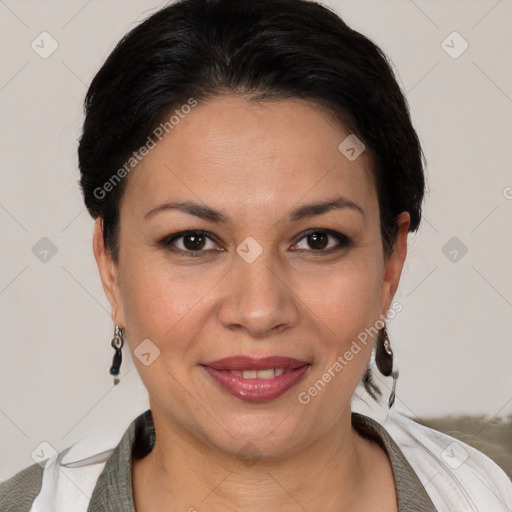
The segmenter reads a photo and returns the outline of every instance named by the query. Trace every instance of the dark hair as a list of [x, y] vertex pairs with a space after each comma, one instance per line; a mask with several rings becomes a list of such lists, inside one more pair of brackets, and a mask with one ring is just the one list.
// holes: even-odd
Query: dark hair
[[419, 225], [425, 185], [423, 170], [424, 157], [418, 137], [412, 125], [406, 100], [394, 76], [391, 66], [382, 50], [365, 36], [347, 26], [336, 13], [315, 2], [304, 0], [180, 0], [157, 11], [125, 35], [114, 49], [92, 81], [85, 99], [85, 120], [78, 150], [81, 184], [86, 206], [92, 217], [102, 219], [105, 246], [118, 262], [119, 207], [126, 181], [126, 162], [148, 141], [155, 130], [177, 107], [223, 94], [242, 94], [254, 101], [269, 99], [302, 99], [320, 105], [353, 134], [363, 142], [371, 158], [373, 175], [379, 202], [383, 251], [386, 257], [391, 253], [398, 233], [396, 216], [407, 210], [411, 218], [409, 231], [415, 231]]
[[92, 81], [85, 99], [85, 120], [78, 150], [81, 184], [86, 205], [92, 217], [103, 219], [105, 244], [117, 262], [118, 249], [119, 205], [126, 180], [122, 180], [101, 198], [96, 193], [123, 165], [173, 109], [188, 102], [191, 97], [200, 101], [224, 92], [248, 94], [257, 98], [301, 98], [324, 105], [353, 133], [362, 140], [372, 157], [380, 208], [381, 230], [384, 253], [389, 255], [397, 236], [396, 217], [403, 211], [409, 211], [411, 218], [410, 231], [415, 231], [419, 225], [424, 191], [423, 155], [419, 141], [410, 119], [406, 100], [401, 92], [385, 55], [373, 42], [348, 26], [335, 14], [322, 5], [305, 0], [181, 0], [156, 12], [122, 38]]

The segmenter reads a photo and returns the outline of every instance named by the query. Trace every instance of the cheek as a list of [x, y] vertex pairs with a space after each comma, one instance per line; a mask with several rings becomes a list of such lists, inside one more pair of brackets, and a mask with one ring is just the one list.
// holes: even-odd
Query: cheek
[[126, 260], [121, 275], [121, 292], [128, 332], [132, 333], [133, 345], [147, 338], [153, 341], [163, 350], [182, 351], [190, 347], [200, 324], [200, 315], [206, 305], [208, 293], [219, 279], [215, 273], [204, 271], [199, 272], [197, 268], [172, 265], [161, 258], [151, 258], [146, 255], [135, 256]]
[[311, 273], [304, 281], [301, 298], [322, 321], [336, 333], [343, 333], [343, 337], [367, 326], [374, 323], [380, 313], [380, 280], [381, 270], [375, 261], [362, 256], [353, 259], [335, 268], [331, 272], [323, 270], [316, 273]]
[[[340, 271], [332, 274], [322, 284], [323, 293], [316, 294], [317, 302], [312, 309], [315, 314], [310, 317], [319, 319], [313, 329], [320, 333], [321, 349], [316, 352], [318, 365], [310, 383], [315, 389], [310, 389], [314, 393], [319, 381], [328, 382], [325, 386], [320, 385], [321, 390], [312, 408], [322, 409], [333, 406], [333, 412], [342, 410], [350, 398], [361, 379], [369, 361], [374, 343], [376, 332], [373, 328], [380, 314], [379, 288], [379, 265], [368, 259], [359, 258], [353, 260]], [[333, 420], [330, 415], [325, 421]]]
[[[317, 352], [318, 362], [317, 370], [310, 383], [313, 387], [308, 389], [315, 393], [316, 388], [321, 389], [316, 396], [314, 408], [323, 409], [332, 406], [332, 415], [344, 407], [360, 381], [367, 366], [373, 346], [375, 333], [374, 326], [380, 315], [379, 282], [380, 270], [377, 260], [362, 257], [353, 260], [341, 270], [332, 274], [319, 284], [322, 292], [310, 297], [314, 314], [312, 318], [318, 318], [316, 328], [321, 330], [322, 349]], [[320, 381], [325, 382], [325, 386], [314, 384]], [[333, 418], [329, 416], [325, 420], [328, 424]]]

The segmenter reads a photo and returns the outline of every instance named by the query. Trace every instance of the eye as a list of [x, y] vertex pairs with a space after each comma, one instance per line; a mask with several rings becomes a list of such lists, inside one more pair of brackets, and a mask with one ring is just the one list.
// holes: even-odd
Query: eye
[[[195, 253], [206, 252], [206, 250], [216, 250], [214, 241], [203, 231], [185, 231], [168, 236], [159, 242], [159, 244], [175, 252], [194, 257], [201, 254], [193, 254]], [[208, 248], [208, 241], [213, 245]]]
[[[197, 257], [208, 251], [223, 251], [223, 249], [216, 249], [216, 245], [211, 236], [206, 232], [198, 230], [192, 231], [184, 231], [170, 235], [161, 240], [158, 244], [176, 253], [188, 256]], [[328, 254], [349, 247], [352, 243], [348, 237], [335, 231], [316, 229], [311, 229], [304, 233], [295, 246], [297, 246], [302, 240], [306, 240], [306, 242], [312, 249], [299, 249], [308, 252], [316, 252], [322, 254]], [[329, 238], [333, 239], [336, 243], [329, 247]], [[207, 246], [210, 242], [210, 247]]]
[[[314, 249], [308, 252], [329, 253], [351, 246], [351, 240], [346, 236], [337, 232], [329, 230], [311, 229], [305, 233], [296, 245], [302, 240], [306, 240], [306, 243]], [[329, 242], [328, 241], [330, 237], [338, 243], [333, 246], [328, 246]]]

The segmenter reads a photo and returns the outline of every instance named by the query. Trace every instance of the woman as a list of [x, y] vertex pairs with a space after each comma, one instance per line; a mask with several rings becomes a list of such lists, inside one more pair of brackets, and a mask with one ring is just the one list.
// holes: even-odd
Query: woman
[[424, 186], [422, 150], [409, 117], [406, 101], [381, 50], [322, 5], [303, 0], [182, 0], [157, 12], [123, 38], [93, 80], [86, 97], [84, 126], [79, 148], [81, 183], [87, 208], [95, 220], [93, 248], [115, 327], [112, 375], [119, 375], [123, 344], [127, 344], [149, 396], [150, 409], [134, 420], [119, 443], [107, 446], [100, 440], [85, 440], [60, 453], [43, 468], [35, 463], [0, 486], [0, 509], [37, 512], [63, 510], [84, 511], [221, 510], [428, 511], [511, 510], [512, 484], [502, 470], [483, 454], [450, 437], [420, 425], [394, 410], [394, 396], [397, 373], [385, 322], [400, 309], [393, 301], [407, 251], [407, 234], [419, 227]]

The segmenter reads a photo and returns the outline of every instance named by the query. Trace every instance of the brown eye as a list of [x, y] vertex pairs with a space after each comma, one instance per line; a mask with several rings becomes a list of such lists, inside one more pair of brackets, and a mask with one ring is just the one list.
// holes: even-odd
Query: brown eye
[[308, 244], [313, 248], [315, 249], [322, 250], [328, 245], [328, 240], [329, 236], [324, 233], [319, 232], [308, 235], [307, 238]]
[[[190, 256], [200, 256], [209, 251], [216, 250], [216, 245], [210, 237], [205, 232], [199, 231], [185, 231], [168, 236], [159, 242], [159, 244], [174, 252]], [[211, 244], [208, 248], [208, 241]]]
[[[305, 250], [309, 250], [308, 247], [311, 249], [310, 252], [318, 252], [329, 253], [347, 247], [351, 245], [351, 240], [343, 234], [328, 230], [309, 230], [300, 240], [296, 245], [300, 243], [302, 240], [306, 240], [306, 246]], [[334, 239], [337, 243], [329, 246], [329, 239]]]
[[[159, 242], [160, 245], [178, 254], [195, 257], [200, 256], [205, 256], [212, 251], [222, 251], [208, 234], [202, 231], [185, 231], [168, 236]], [[307, 247], [298, 249], [300, 250], [312, 253], [327, 254], [346, 248], [352, 245], [351, 240], [346, 236], [335, 231], [327, 230], [312, 229], [305, 233], [301, 239], [294, 245], [298, 246], [305, 239]], [[334, 244], [328, 242], [334, 240]], [[208, 248], [208, 242], [212, 243]]]
[[205, 244], [205, 237], [200, 234], [189, 234], [184, 236], [183, 237], [183, 244], [187, 250], [199, 250], [203, 248]]

